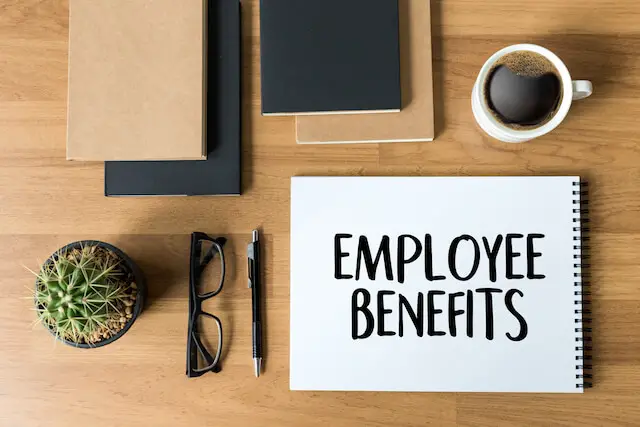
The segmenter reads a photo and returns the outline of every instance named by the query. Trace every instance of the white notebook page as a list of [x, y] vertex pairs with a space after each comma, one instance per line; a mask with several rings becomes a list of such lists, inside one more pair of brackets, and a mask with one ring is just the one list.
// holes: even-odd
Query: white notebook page
[[[292, 390], [430, 391], [485, 392], [579, 392], [577, 374], [576, 330], [582, 324], [576, 323], [574, 285], [577, 225], [573, 193], [578, 177], [360, 178], [294, 177], [291, 184], [291, 304], [290, 386]], [[491, 295], [492, 308], [487, 306], [487, 294]], [[400, 316], [403, 332], [400, 338]], [[367, 244], [371, 255], [367, 260]]]

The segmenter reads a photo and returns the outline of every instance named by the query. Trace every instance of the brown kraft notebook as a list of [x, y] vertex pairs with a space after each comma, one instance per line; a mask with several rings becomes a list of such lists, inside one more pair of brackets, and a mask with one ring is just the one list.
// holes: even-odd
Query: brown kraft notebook
[[69, 78], [67, 156], [68, 160], [197, 160], [206, 158], [203, 117], [204, 99], [204, 72], [203, 67], [205, 7], [205, 0], [69, 0]]
[[296, 141], [301, 144], [401, 142], [418, 141], [432, 141], [434, 137], [434, 114], [430, 9], [430, 2], [425, 0], [399, 0], [401, 75], [403, 107], [400, 113], [314, 116], [296, 116]]

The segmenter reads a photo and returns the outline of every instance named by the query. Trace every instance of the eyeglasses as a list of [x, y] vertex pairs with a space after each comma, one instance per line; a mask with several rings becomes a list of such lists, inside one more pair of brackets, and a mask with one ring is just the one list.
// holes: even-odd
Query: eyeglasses
[[[187, 354], [187, 366], [186, 373], [188, 377], [199, 377], [208, 372], [220, 372], [221, 368], [219, 364], [221, 356], [223, 339], [222, 325], [220, 319], [214, 315], [203, 310], [202, 307], [203, 303], [219, 294], [223, 287], [225, 275], [225, 260], [222, 248], [227, 240], [223, 238], [212, 238], [203, 233], [196, 232], [191, 235], [190, 264], [189, 307]], [[212, 351], [216, 346], [211, 343], [217, 339], [217, 348]], [[207, 339], [217, 332], [213, 339]]]

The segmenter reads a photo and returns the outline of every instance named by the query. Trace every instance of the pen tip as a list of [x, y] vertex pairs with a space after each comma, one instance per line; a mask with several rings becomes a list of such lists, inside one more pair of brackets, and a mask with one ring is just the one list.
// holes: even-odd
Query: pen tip
[[258, 239], [258, 230], [253, 230], [252, 235], [254, 241], [257, 241]]
[[261, 358], [255, 358], [254, 361], [255, 375], [257, 379], [260, 375], [262, 360]]

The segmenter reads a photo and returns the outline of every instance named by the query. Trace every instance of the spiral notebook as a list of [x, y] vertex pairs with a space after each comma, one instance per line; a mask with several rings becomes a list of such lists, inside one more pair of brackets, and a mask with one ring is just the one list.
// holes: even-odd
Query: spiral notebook
[[586, 187], [578, 177], [460, 177], [452, 178], [392, 177], [294, 177], [291, 184], [290, 389], [297, 390], [479, 392], [555, 392], [578, 393], [591, 386], [589, 300], [585, 275]]

